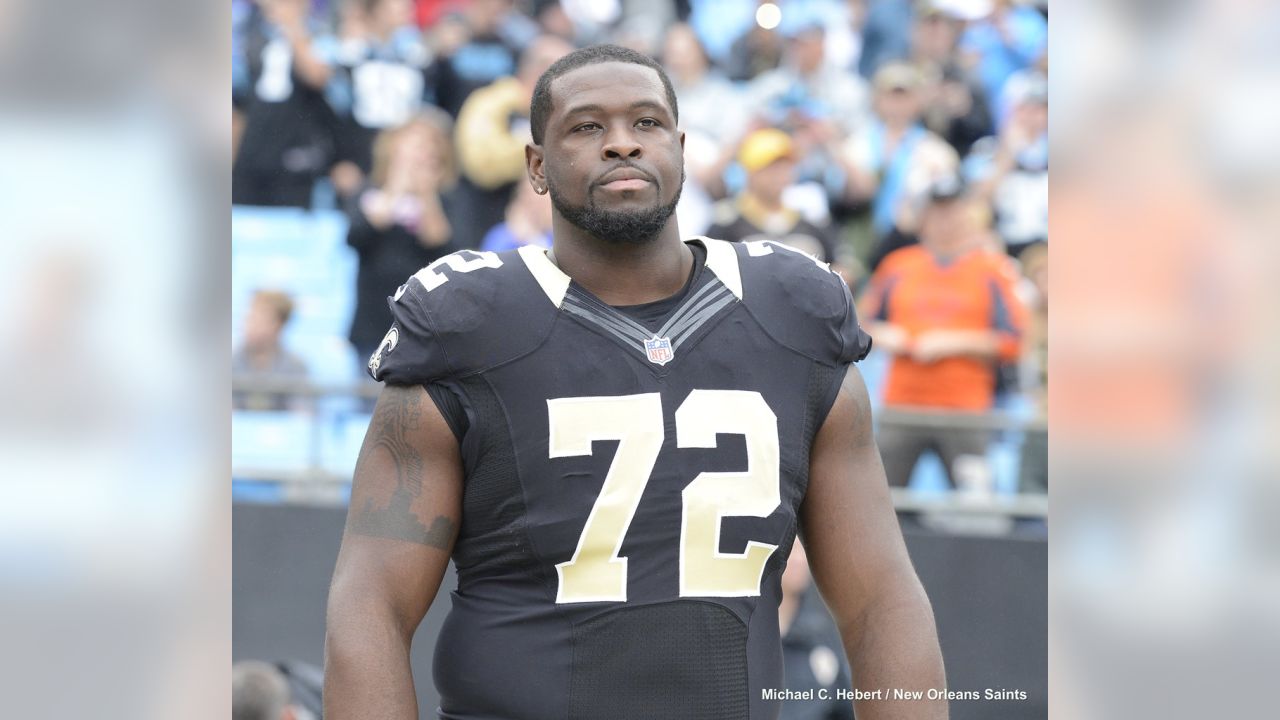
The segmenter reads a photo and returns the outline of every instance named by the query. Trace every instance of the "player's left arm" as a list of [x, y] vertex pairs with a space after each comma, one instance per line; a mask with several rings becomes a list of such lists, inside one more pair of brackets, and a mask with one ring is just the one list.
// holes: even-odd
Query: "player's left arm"
[[[945, 688], [945, 676], [931, 605], [909, 559], [891, 499], [879, 453], [874, 440], [868, 394], [858, 369], [849, 365], [836, 400], [812, 445], [808, 491], [801, 509], [801, 533], [816, 584], [836, 620], [851, 667], [854, 687], [862, 691], [902, 689], [920, 691]], [[859, 720], [883, 720], [903, 718], [935, 720], [948, 717], [947, 701], [871, 699], [855, 703]]]

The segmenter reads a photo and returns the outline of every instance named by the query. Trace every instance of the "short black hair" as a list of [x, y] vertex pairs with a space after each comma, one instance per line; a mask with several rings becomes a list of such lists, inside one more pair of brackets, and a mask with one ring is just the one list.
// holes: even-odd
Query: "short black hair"
[[632, 63], [653, 69], [658, 75], [664, 87], [673, 118], [678, 121], [678, 106], [675, 92], [671, 82], [661, 65], [649, 56], [621, 46], [609, 44], [597, 44], [578, 49], [557, 60], [538, 79], [532, 97], [530, 113], [531, 133], [533, 142], [539, 146], [543, 143], [545, 127], [552, 108], [551, 85], [554, 80], [571, 71], [594, 64], [608, 62]]

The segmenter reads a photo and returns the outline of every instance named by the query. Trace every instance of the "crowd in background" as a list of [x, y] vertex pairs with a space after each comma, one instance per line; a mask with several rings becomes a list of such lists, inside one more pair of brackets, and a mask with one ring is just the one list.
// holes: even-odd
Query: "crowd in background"
[[[530, 141], [529, 106], [536, 79], [561, 56], [588, 43], [615, 42], [653, 56], [664, 66], [677, 93], [687, 175], [677, 213], [682, 235], [783, 243], [825, 261], [848, 282], [885, 371], [871, 387], [884, 409], [977, 417], [1021, 402], [1042, 418], [1046, 412], [1048, 184], [1047, 4], [995, 0], [395, 0], [234, 0], [234, 205], [339, 210], [347, 216], [347, 243], [359, 258], [349, 341], [361, 358], [373, 354], [391, 322], [385, 299], [416, 270], [456, 250], [496, 251], [551, 244], [551, 203], [526, 182], [524, 147]], [[810, 587], [799, 543], [784, 575], [780, 621], [789, 687], [848, 687], [849, 670], [830, 620]], [[985, 454], [993, 433], [976, 424], [894, 422], [881, 413], [877, 439], [891, 485], [906, 486], [921, 455], [932, 450], [954, 487], [991, 485]], [[290, 352], [282, 339], [293, 308], [288, 294], [260, 287], [249, 304], [232, 369], [241, 380], [306, 378], [306, 359]], [[234, 668], [235, 718], [273, 720], [318, 716], [318, 670], [247, 662]], [[1042, 491], [1047, 482], [1045, 433], [1027, 432], [1021, 443], [1019, 490]], [[232, 399], [240, 410], [307, 410], [301, 398], [240, 388]], [[848, 701], [785, 704], [786, 720], [851, 718]]]
[[[880, 399], [886, 407], [977, 414], [1029, 397], [1043, 415], [1047, 304], [1048, 179], [1047, 2], [1002, 0], [462, 0], [233, 0], [234, 204], [339, 209], [350, 217], [348, 241], [360, 258], [350, 341], [363, 358], [373, 353], [391, 321], [385, 300], [413, 271], [450, 252], [550, 245], [551, 201], [531, 191], [523, 169], [530, 98], [538, 75], [571, 49], [596, 42], [615, 42], [656, 57], [666, 69], [677, 93], [688, 175], [677, 212], [682, 235], [782, 242], [828, 262], [852, 286], [861, 318], [888, 364]], [[891, 484], [904, 485], [920, 453], [935, 450], [954, 484], [980, 454], [989, 436], [979, 429], [882, 428], [879, 436]], [[249, 347], [237, 356], [239, 371], [298, 370], [293, 359], [273, 358], [269, 351]], [[267, 294], [254, 304], [258, 331], [287, 314], [283, 299]]]

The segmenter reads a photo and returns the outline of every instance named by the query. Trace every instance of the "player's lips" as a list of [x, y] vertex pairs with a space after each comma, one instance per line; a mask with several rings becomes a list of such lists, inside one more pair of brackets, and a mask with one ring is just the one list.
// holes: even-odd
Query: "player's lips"
[[642, 189], [653, 183], [650, 176], [643, 172], [633, 168], [625, 167], [607, 173], [597, 182], [598, 186], [604, 189], [614, 191], [635, 190]]
[[620, 191], [627, 190], [637, 190], [647, 187], [650, 183], [646, 180], [639, 178], [631, 178], [627, 179], [621, 179], [609, 182], [602, 185], [603, 189]]

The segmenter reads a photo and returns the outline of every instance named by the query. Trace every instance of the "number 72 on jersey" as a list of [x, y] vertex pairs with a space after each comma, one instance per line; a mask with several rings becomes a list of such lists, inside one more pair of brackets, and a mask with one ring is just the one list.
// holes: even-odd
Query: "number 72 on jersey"
[[[679, 542], [679, 588], [681, 597], [735, 597], [759, 595], [764, 566], [778, 546], [750, 540], [742, 553], [719, 552], [721, 518], [728, 516], [767, 517], [781, 504], [777, 418], [758, 391], [693, 390], [674, 414], [678, 448], [714, 448], [717, 433], [744, 435], [747, 452], [746, 472], [702, 472], [682, 490], [682, 518]], [[555, 566], [559, 581], [556, 603], [627, 601], [627, 558], [618, 555], [662, 447], [664, 428], [660, 394], [651, 393], [626, 396], [564, 398], [547, 400], [550, 425], [549, 450], [551, 458], [591, 455], [593, 440], [618, 440], [617, 449], [599, 494], [586, 521], [572, 558]]]

